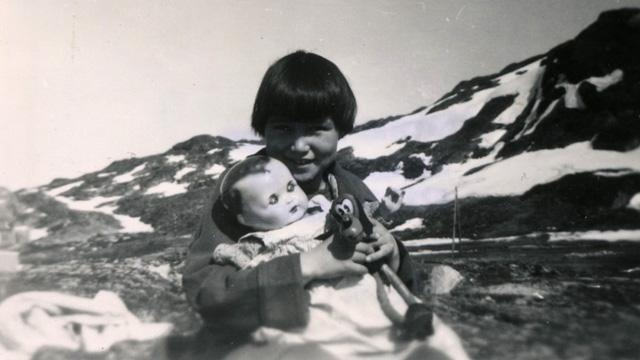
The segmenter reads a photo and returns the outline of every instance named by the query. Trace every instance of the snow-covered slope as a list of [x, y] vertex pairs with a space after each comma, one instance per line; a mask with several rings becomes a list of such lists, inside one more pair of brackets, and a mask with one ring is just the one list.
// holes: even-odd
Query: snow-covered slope
[[[388, 185], [405, 189], [405, 214], [397, 219], [398, 223], [414, 215], [423, 216], [425, 232], [438, 236], [451, 227], [452, 202], [457, 191], [462, 219], [471, 235], [485, 236], [537, 230], [526, 224], [537, 224], [544, 211], [558, 215], [550, 206], [563, 208], [570, 213], [553, 221], [545, 221], [546, 227], [568, 230], [640, 227], [640, 219], [634, 201], [640, 192], [640, 86], [640, 16], [637, 10], [618, 10], [602, 14], [597, 22], [576, 37], [544, 54], [507, 67], [499, 73], [462, 82], [434, 104], [421, 111], [395, 119], [381, 127], [369, 129], [347, 136], [341, 144], [343, 158], [348, 168], [362, 176], [377, 196], [383, 196]], [[564, 221], [579, 213], [585, 218], [601, 219], [606, 212], [607, 221]], [[505, 222], [495, 213], [509, 208], [512, 221]], [[473, 212], [486, 206], [492, 209], [480, 215]], [[489, 222], [495, 228], [480, 227], [478, 221]], [[553, 191], [562, 182], [564, 195]], [[592, 184], [591, 192], [584, 192], [584, 184]], [[373, 140], [379, 143], [378, 147], [368, 146]], [[533, 193], [537, 203], [529, 205]]]
[[[640, 225], [640, 85], [640, 10], [619, 10], [605, 13], [574, 39], [558, 46], [547, 53], [508, 66], [498, 73], [462, 82], [436, 102], [407, 115], [372, 121], [357, 127], [354, 132], [340, 140], [339, 162], [362, 178], [380, 198], [388, 186], [406, 189], [405, 206], [389, 220], [400, 238], [450, 235], [454, 196], [457, 191], [461, 230], [465, 238], [504, 236], [543, 231], [572, 231], [638, 229]], [[194, 231], [201, 209], [218, 177], [228, 166], [261, 148], [259, 143], [201, 135], [179, 144], [163, 154], [114, 162], [105, 169], [73, 179], [59, 179], [41, 187], [19, 191], [15, 195], [32, 211], [20, 215], [18, 220], [34, 229], [39, 236], [64, 241], [108, 233], [155, 233], [185, 235]]]

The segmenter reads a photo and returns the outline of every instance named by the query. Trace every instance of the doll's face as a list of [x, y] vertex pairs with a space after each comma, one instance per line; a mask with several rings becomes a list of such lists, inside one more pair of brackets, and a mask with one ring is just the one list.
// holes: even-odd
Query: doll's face
[[257, 230], [271, 230], [280, 228], [296, 221], [303, 217], [308, 207], [308, 198], [296, 182], [291, 173], [282, 162], [272, 159], [265, 165], [264, 172], [254, 173], [249, 175], [237, 182], [234, 188], [239, 191], [242, 203], [242, 213], [238, 215], [238, 222]]

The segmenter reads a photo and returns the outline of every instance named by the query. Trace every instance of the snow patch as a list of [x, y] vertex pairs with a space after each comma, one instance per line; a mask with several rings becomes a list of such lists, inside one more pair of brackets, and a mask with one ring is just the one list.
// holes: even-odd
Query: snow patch
[[213, 164], [212, 166], [207, 169], [204, 173], [205, 175], [209, 175], [213, 177], [217, 177], [218, 176], [226, 170], [227, 169], [223, 166], [219, 164]]
[[[527, 105], [531, 96], [532, 83], [536, 85], [532, 88], [538, 89], [541, 81], [544, 67], [540, 65], [540, 61], [531, 64], [524, 68], [516, 70], [510, 73], [503, 75], [500, 79], [500, 87], [504, 89], [502, 95], [517, 94], [513, 104], [496, 117], [493, 123], [507, 125], [513, 123], [519, 115], [523, 112]], [[518, 74], [516, 73], [523, 71], [525, 73]]]
[[[599, 150], [592, 149], [588, 141], [569, 145], [565, 148], [555, 149], [548, 149], [525, 153], [500, 161], [492, 163], [492, 158], [491, 154], [483, 158], [477, 159], [469, 159], [466, 163], [445, 165], [440, 172], [407, 189], [405, 196], [405, 205], [422, 205], [444, 203], [454, 200], [454, 187], [458, 185], [459, 197], [476, 197], [520, 195], [536, 185], [547, 183], [557, 180], [566, 175], [582, 172], [596, 171], [605, 168], [615, 168], [640, 171], [640, 148], [623, 153], [615, 151]], [[462, 175], [471, 169], [487, 164], [492, 164], [472, 174], [466, 176]], [[388, 177], [394, 184], [401, 182], [397, 177]], [[382, 187], [376, 183], [374, 186]]]
[[410, 230], [419, 229], [423, 227], [423, 219], [421, 218], [412, 218], [390, 230], [393, 232], [394, 231], [399, 231]]
[[263, 145], [247, 144], [241, 144], [236, 148], [229, 151], [229, 157], [232, 162], [237, 162], [246, 159], [248, 156], [253, 155], [259, 151], [264, 147]]
[[187, 192], [188, 184], [180, 184], [173, 182], [163, 182], [149, 188], [145, 191], [145, 195], [149, 195], [154, 194], [163, 196], [167, 197]]
[[508, 131], [503, 129], [500, 129], [484, 134], [479, 138], [481, 142], [477, 145], [481, 148], [489, 148], [496, 144], [500, 139], [500, 138]]
[[564, 100], [566, 108], [577, 109], [584, 109], [585, 105], [578, 92], [578, 89], [581, 84], [586, 81], [596, 86], [597, 91], [600, 92], [613, 85], [619, 82], [623, 79], [623, 70], [617, 69], [602, 77], [591, 77], [574, 84], [564, 82], [556, 85], [556, 88], [563, 87], [565, 90]]
[[41, 187], [35, 187], [33, 188], [26, 188], [18, 190], [17, 193], [22, 194], [31, 194], [39, 192], [41, 189]]
[[148, 268], [149, 271], [158, 275], [165, 279], [170, 280], [169, 273], [170, 275], [171, 268], [169, 264], [163, 264], [161, 265], [149, 265]]
[[627, 206], [629, 208], [634, 209], [640, 211], [640, 193], [636, 193], [630, 200]]
[[[547, 237], [549, 242], [568, 241], [640, 241], [640, 230], [613, 230], [607, 231], [591, 230], [580, 232], [538, 232], [527, 234], [512, 236], [493, 238], [474, 239], [462, 238], [461, 243], [498, 242], [508, 242], [526, 239], [537, 239]], [[451, 238], [422, 238], [424, 239], [407, 240], [403, 241], [403, 245], [413, 254], [418, 253], [417, 249], [427, 246], [439, 246], [452, 244]]]
[[355, 157], [367, 159], [374, 159], [383, 156], [387, 156], [392, 154], [404, 147], [406, 143], [402, 143], [393, 142], [389, 144], [377, 144], [372, 147], [372, 139], [365, 137], [356, 136], [352, 137], [345, 137], [340, 143], [339, 149], [343, 149], [351, 146]]
[[0, 250], [0, 273], [8, 273], [20, 271], [21, 267], [19, 259], [19, 252], [16, 251]]
[[196, 168], [192, 166], [189, 166], [179, 170], [174, 176], [174, 178], [176, 181], [180, 180], [187, 174], [196, 170]]
[[215, 149], [212, 149], [206, 152], [206, 154], [211, 155], [221, 151], [223, 149], [217, 148], [213, 148]]
[[84, 182], [85, 181], [82, 180], [74, 182], [68, 184], [51, 189], [50, 190], [45, 192], [48, 195], [52, 197], [56, 197], [63, 193], [64, 193], [73, 188], [77, 186], [78, 186]]
[[131, 217], [126, 215], [116, 214], [113, 212], [118, 208], [116, 207], [104, 206], [105, 213], [110, 210], [110, 215], [114, 217], [117, 221], [118, 220], [123, 229], [120, 230], [120, 232], [127, 232], [131, 233], [138, 232], [152, 232], [155, 230], [152, 226], [141, 221], [137, 218]]
[[585, 106], [578, 92], [578, 88], [580, 83], [576, 84], [566, 83], [561, 83], [556, 85], [556, 88], [565, 88], [564, 101], [565, 107], [569, 109], [585, 109]]
[[451, 254], [455, 252], [452, 250], [418, 250], [416, 251], [410, 251], [411, 255], [417, 256], [422, 255], [436, 255]]
[[72, 198], [60, 196], [55, 199], [65, 204], [69, 209], [79, 211], [90, 211], [105, 212], [101, 210], [101, 206], [116, 202], [121, 196], [107, 197], [98, 196], [85, 200], [73, 200]]
[[140, 172], [145, 168], [146, 164], [142, 164], [127, 172], [113, 178], [112, 180], [113, 182], [118, 184], [125, 183], [132, 181], [134, 178], [133, 174], [134, 175]]
[[640, 230], [621, 230], [603, 231], [591, 230], [593, 231], [577, 232], [560, 232], [550, 233], [549, 241], [574, 241], [579, 240], [583, 241], [587, 240], [598, 241], [608, 241], [612, 242], [619, 241], [640, 241]]
[[634, 173], [634, 171], [627, 169], [613, 169], [611, 170], [606, 170], [598, 171], [594, 172], [594, 175], [602, 177], [619, 177], [628, 175]]
[[97, 176], [98, 178], [109, 177], [116, 174], [116, 172], [108, 172], [106, 173], [98, 173]]
[[556, 99], [552, 101], [540, 117], [540, 121], [547, 117], [559, 102], [559, 99]]
[[473, 93], [471, 100], [454, 104], [442, 110], [428, 114], [424, 111], [405, 116], [389, 123], [382, 127], [374, 128], [345, 136], [340, 143], [340, 148], [353, 147], [354, 156], [361, 158], [373, 158], [390, 154], [398, 150], [405, 144], [399, 141], [409, 138], [416, 141], [423, 142], [437, 141], [458, 131], [468, 119], [475, 117], [485, 104], [490, 100], [497, 97], [508, 95], [517, 95], [513, 105], [503, 112], [497, 119], [496, 123], [511, 124], [524, 108], [529, 98], [532, 83], [538, 80], [544, 68], [538, 61], [515, 71], [527, 70], [526, 74], [518, 75], [512, 73], [506, 74], [497, 79], [500, 85]]
[[165, 158], [167, 163], [171, 164], [176, 163], [178, 163], [184, 161], [186, 157], [184, 156], [186, 155], [167, 155]]
[[502, 111], [493, 121], [493, 123], [498, 124], [510, 124], [514, 122], [518, 115], [520, 115], [526, 107], [528, 98], [522, 96], [518, 95], [512, 104], [507, 108]]
[[[408, 240], [402, 241], [406, 248], [413, 248], [426, 246], [433, 245], [448, 245], [452, 243], [452, 238], [422, 238], [424, 239]], [[461, 241], [462, 242], [479, 241], [477, 240], [471, 240], [467, 238], [462, 238]], [[456, 238], [456, 244], [458, 241]]]
[[[538, 117], [534, 124], [528, 128], [523, 129], [518, 135], [515, 139], [519, 139], [524, 131], [524, 135], [529, 135], [534, 132], [538, 125], [554, 110], [558, 103], [559, 103], [560, 99], [555, 99], [545, 110], [542, 115]], [[531, 113], [530, 118], [533, 118], [538, 109], [539, 101], [534, 108]], [[531, 120], [527, 120], [527, 124], [530, 124]]]
[[111, 205], [116, 203], [120, 196], [110, 197], [105, 197], [99, 196], [86, 200], [74, 200], [70, 198], [62, 196], [56, 196], [55, 199], [65, 204], [70, 210], [97, 212], [103, 213], [113, 217], [120, 222], [122, 228], [119, 232], [150, 232], [154, 231], [153, 227], [140, 221], [139, 218], [134, 218], [126, 215], [114, 214], [118, 206]]
[[600, 92], [613, 85], [623, 80], [624, 73], [621, 69], [617, 69], [608, 74], [601, 77], [591, 77], [583, 81], [588, 82], [596, 86], [597, 91]]
[[425, 165], [429, 165], [431, 161], [432, 157], [430, 156], [428, 156], [423, 153], [415, 153], [408, 156], [411, 158], [417, 158], [421, 160]]
[[378, 199], [381, 199], [384, 195], [386, 191], [387, 187], [397, 188], [401, 188], [406, 185], [417, 180], [415, 179], [407, 179], [401, 174], [397, 172], [372, 172], [364, 181], [365, 183]]
[[31, 241], [43, 238], [47, 236], [48, 232], [47, 228], [31, 228], [29, 232], [29, 240]]

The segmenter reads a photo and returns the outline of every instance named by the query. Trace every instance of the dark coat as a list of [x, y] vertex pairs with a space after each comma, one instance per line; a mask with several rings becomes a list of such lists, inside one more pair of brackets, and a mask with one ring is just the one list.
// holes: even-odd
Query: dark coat
[[[265, 326], [283, 329], [302, 326], [307, 322], [309, 299], [304, 287], [301, 272], [299, 254], [284, 256], [259, 265], [255, 268], [239, 270], [233, 266], [213, 264], [212, 253], [217, 245], [223, 243], [233, 243], [243, 235], [254, 230], [238, 223], [235, 217], [224, 208], [218, 198], [220, 191], [217, 183], [212, 196], [205, 209], [193, 241], [190, 245], [183, 274], [183, 285], [190, 305], [199, 312], [209, 330], [216, 333], [233, 337], [236, 344], [240, 335], [247, 335], [260, 326]], [[339, 193], [350, 193], [361, 201], [378, 201], [361, 179], [336, 164], [329, 169], [336, 179]], [[400, 267], [397, 273], [410, 288], [415, 287], [416, 283], [412, 265], [405, 249], [399, 241], [400, 257]]]

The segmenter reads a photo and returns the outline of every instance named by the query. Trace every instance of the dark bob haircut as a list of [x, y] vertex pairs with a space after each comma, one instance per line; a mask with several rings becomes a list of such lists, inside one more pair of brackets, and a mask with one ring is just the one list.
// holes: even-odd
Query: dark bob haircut
[[269, 117], [279, 117], [292, 122], [311, 122], [328, 118], [332, 119], [341, 137], [350, 132], [353, 128], [357, 107], [355, 97], [345, 77], [336, 65], [327, 59], [318, 55], [303, 51], [297, 51], [283, 57], [270, 66], [264, 76], [257, 93], [252, 116], [252, 129], [263, 137]]

